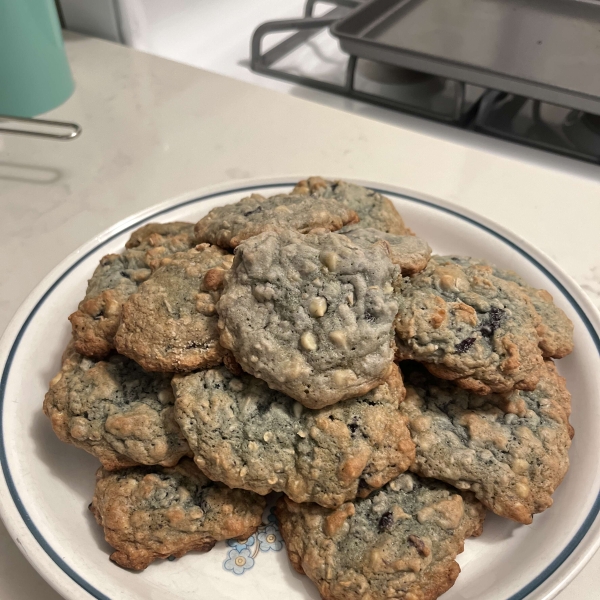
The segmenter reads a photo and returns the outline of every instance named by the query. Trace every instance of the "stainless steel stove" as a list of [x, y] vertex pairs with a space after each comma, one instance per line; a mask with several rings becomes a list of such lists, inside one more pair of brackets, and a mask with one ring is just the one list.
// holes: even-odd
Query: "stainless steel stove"
[[347, 97], [595, 163], [600, 162], [600, 55], [590, 50], [600, 46], [600, 5], [594, 1], [564, 0], [417, 0], [330, 0], [326, 3], [308, 0], [300, 18], [266, 22], [256, 29], [251, 44], [251, 69], [257, 73]]

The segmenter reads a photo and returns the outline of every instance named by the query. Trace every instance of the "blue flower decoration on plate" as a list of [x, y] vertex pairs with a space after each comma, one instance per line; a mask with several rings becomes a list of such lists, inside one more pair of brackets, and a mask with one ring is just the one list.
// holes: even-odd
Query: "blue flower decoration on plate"
[[227, 540], [227, 544], [231, 547], [235, 548], [236, 550], [240, 551], [246, 548], [252, 547], [255, 543], [255, 536], [251, 536], [245, 540], [239, 541], [235, 539], [231, 539]]
[[251, 569], [254, 565], [254, 558], [250, 555], [250, 551], [247, 547], [241, 550], [233, 549], [229, 551], [228, 558], [224, 563], [223, 567], [237, 575], [242, 575], [247, 570]]
[[270, 550], [275, 551], [281, 550], [283, 546], [282, 537], [276, 525], [267, 525], [262, 531], [258, 533], [258, 538], [261, 551], [265, 552]]

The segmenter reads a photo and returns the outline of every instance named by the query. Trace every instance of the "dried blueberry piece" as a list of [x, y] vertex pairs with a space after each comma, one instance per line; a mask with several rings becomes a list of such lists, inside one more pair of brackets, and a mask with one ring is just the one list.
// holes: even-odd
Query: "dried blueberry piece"
[[460, 343], [456, 344], [455, 348], [458, 353], [463, 353], [467, 351], [475, 343], [476, 339], [477, 338], [471, 337], [470, 337], [461, 341]]
[[420, 555], [426, 557], [430, 555], [431, 551], [419, 537], [411, 534], [408, 538], [408, 543], [414, 547]]
[[172, 555], [171, 554], [168, 558], [167, 556], [167, 560], [172, 562], [176, 560], [176, 556]]
[[486, 337], [491, 337], [495, 331], [499, 326], [504, 316], [504, 311], [496, 307], [492, 307], [489, 313], [488, 318], [488, 322], [482, 326], [480, 330], [482, 334]]
[[204, 488], [198, 488], [193, 495], [193, 503], [197, 506], [199, 506], [204, 513], [209, 512], [210, 508], [205, 498]]
[[247, 216], [261, 212], [263, 209], [263, 207], [259, 205], [258, 207], [245, 213], [244, 212], [244, 216]]
[[392, 513], [388, 511], [382, 515], [379, 521], [378, 526], [380, 532], [388, 531], [392, 528], [394, 521]]

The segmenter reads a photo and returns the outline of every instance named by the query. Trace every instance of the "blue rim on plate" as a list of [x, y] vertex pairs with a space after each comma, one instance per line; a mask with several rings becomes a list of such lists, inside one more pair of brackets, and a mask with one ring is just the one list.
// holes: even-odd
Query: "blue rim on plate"
[[[76, 583], [98, 600], [112, 600], [89, 583], [68, 565], [48, 543], [34, 524], [21, 499], [14, 483], [8, 463], [4, 444], [3, 419], [3, 411], [7, 381], [14, 356], [25, 331], [40, 307], [70, 272], [89, 256], [115, 238], [145, 222], [177, 209], [216, 197], [238, 193], [245, 193], [260, 189], [295, 185], [295, 182], [278, 182], [269, 184], [259, 184], [216, 192], [175, 204], [143, 217], [99, 243], [76, 261], [56, 279], [32, 309], [16, 336], [7, 358], [0, 381], [0, 462], [10, 494], [23, 521], [35, 539], [54, 563]], [[584, 311], [560, 281], [538, 261], [523, 249], [498, 232], [470, 217], [444, 206], [400, 193], [373, 187], [378, 192], [391, 195], [436, 209], [459, 218], [488, 232], [515, 250], [542, 271], [562, 292], [582, 320], [600, 354], [600, 337]], [[534, 579], [506, 600], [522, 600], [543, 583], [561, 566], [577, 547], [587, 533], [600, 512], [600, 492], [590, 511], [577, 532], [556, 558]]]

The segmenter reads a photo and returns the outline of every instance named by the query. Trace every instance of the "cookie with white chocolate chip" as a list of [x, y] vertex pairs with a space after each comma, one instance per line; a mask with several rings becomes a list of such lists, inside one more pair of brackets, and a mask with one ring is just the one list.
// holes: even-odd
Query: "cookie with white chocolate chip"
[[44, 412], [50, 418], [53, 429], [61, 441], [72, 444], [96, 456], [106, 469], [116, 469], [139, 464], [172, 466], [190, 450], [174, 417], [174, 398], [171, 387], [171, 376], [144, 372], [134, 361], [119, 355], [112, 355], [104, 361], [95, 361], [78, 354], [70, 344], [65, 353], [61, 370], [51, 382], [44, 401]]
[[469, 493], [462, 493], [440, 482], [420, 478], [411, 474], [403, 474], [366, 498], [348, 502], [335, 510], [327, 509], [315, 504], [297, 504], [284, 497], [278, 501], [276, 512], [291, 563], [299, 573], [307, 575], [316, 585], [324, 600], [387, 600], [393, 598], [408, 600], [435, 600], [452, 586], [461, 570], [454, 558], [464, 549], [464, 539], [481, 534], [485, 512], [483, 506]]
[[572, 352], [574, 346], [573, 337], [573, 324], [562, 310], [556, 306], [550, 293], [542, 289], [538, 289], [528, 285], [518, 274], [513, 271], [499, 268], [484, 261], [471, 258], [462, 258], [463, 264], [468, 266], [477, 265], [482, 271], [486, 269], [496, 277], [516, 283], [531, 301], [541, 320], [537, 328], [539, 339], [539, 345], [545, 358], [562, 358]]
[[395, 321], [398, 360], [412, 359], [423, 363], [435, 376], [455, 381], [457, 385], [483, 395], [493, 392], [503, 393], [515, 389], [534, 390], [543, 370], [543, 358], [538, 331], [541, 319], [529, 297], [518, 284], [495, 276], [490, 268], [459, 257], [433, 256], [424, 271], [403, 280], [398, 296], [399, 311]]
[[242, 241], [267, 231], [280, 231], [288, 229], [304, 233], [317, 229], [332, 231], [338, 230], [345, 225], [357, 222], [358, 218], [355, 212], [332, 198], [319, 198], [318, 200], [299, 194], [281, 194], [266, 198], [256, 193], [235, 203], [214, 208], [195, 225], [196, 238], [199, 243], [206, 242], [226, 248], [236, 248]]
[[362, 186], [342, 181], [329, 181], [319, 177], [311, 177], [306, 180], [299, 181], [291, 194], [300, 194], [311, 195], [315, 198], [332, 198], [355, 212], [360, 220], [358, 226], [362, 228], [373, 228], [388, 233], [398, 235], [413, 235], [412, 231], [406, 226], [401, 216], [396, 209], [390, 199], [375, 191]]
[[217, 305], [221, 344], [230, 350], [246, 372], [264, 380], [272, 388], [287, 394], [309, 408], [321, 408], [339, 401], [363, 395], [387, 379], [393, 368], [393, 322], [398, 307], [392, 283], [398, 271], [385, 248], [380, 246], [365, 248], [338, 234], [302, 235], [292, 230], [279, 233], [269, 232], [251, 238], [238, 246], [232, 268], [226, 276], [224, 291]]
[[231, 266], [233, 255], [215, 246], [202, 244], [186, 252], [175, 254], [163, 259], [159, 268], [123, 304], [121, 322], [115, 337], [115, 346], [120, 353], [133, 359], [148, 371], [182, 372], [213, 366], [222, 362], [225, 350], [219, 343], [215, 304], [219, 296], [225, 273]]
[[421, 271], [426, 267], [431, 255], [431, 249], [425, 241], [414, 235], [402, 235], [386, 233], [376, 229], [362, 227], [358, 225], [351, 225], [343, 228], [338, 232], [344, 235], [359, 245], [370, 246], [377, 244], [385, 244], [388, 248], [392, 262], [399, 266], [402, 275], [412, 275]]
[[243, 488], [263, 495], [273, 491], [283, 492], [296, 502], [314, 502], [329, 507], [336, 507], [358, 495], [364, 496], [408, 469], [414, 458], [414, 447], [403, 416], [397, 410], [404, 396], [404, 388], [399, 370], [396, 366], [387, 381], [365, 395], [318, 410], [308, 409], [284, 394], [271, 389], [262, 381], [246, 374], [234, 376], [225, 366], [186, 375], [178, 375], [173, 378], [176, 418], [190, 445], [197, 465], [212, 480], [220, 481], [233, 488]]
[[88, 284], [85, 297], [79, 304], [77, 311], [69, 316], [76, 350], [85, 356], [96, 359], [105, 358], [114, 348], [114, 337], [117, 331], [121, 316], [121, 308], [126, 299], [149, 277], [162, 258], [176, 252], [185, 251], [194, 245], [193, 224], [174, 221], [173, 223], [151, 223], [143, 226], [132, 233], [124, 251], [119, 254], [110, 254], [103, 257]]
[[208, 480], [189, 459], [184, 459], [173, 468], [149, 467], [135, 467], [115, 472], [98, 471], [95, 493], [90, 508], [98, 523], [104, 528], [106, 541], [116, 549], [109, 558], [124, 569], [142, 570], [157, 559], [178, 558], [191, 551], [210, 551], [217, 541], [233, 538], [246, 539], [255, 532], [260, 524], [265, 502], [262, 497], [242, 490], [234, 490]]
[[568, 452], [573, 432], [568, 420], [570, 412], [570, 394], [552, 361], [546, 361], [543, 375], [533, 391], [514, 391], [505, 395], [495, 394], [480, 396], [461, 389], [448, 382], [436, 379], [412, 364], [407, 372], [407, 398], [399, 409], [410, 421], [411, 434], [417, 446], [417, 457], [411, 469], [423, 476], [443, 480], [462, 490], [470, 490], [488, 508], [497, 514], [527, 524], [532, 522], [532, 515], [543, 511], [552, 504], [551, 496], [562, 480], [569, 466]]

